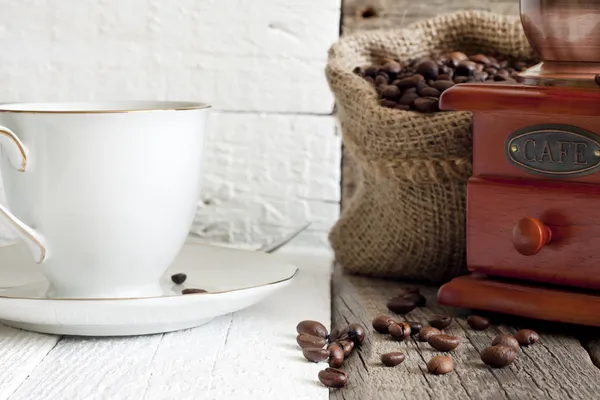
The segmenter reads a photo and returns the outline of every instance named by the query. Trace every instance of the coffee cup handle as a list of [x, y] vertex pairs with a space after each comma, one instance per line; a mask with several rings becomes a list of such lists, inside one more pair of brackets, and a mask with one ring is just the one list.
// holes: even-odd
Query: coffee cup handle
[[[42, 264], [47, 258], [47, 248], [44, 240], [42, 236], [17, 218], [4, 206], [0, 204], [0, 223], [8, 227], [19, 238], [24, 241], [37, 263]], [[16, 134], [6, 127], [0, 126], [0, 144], [4, 152], [8, 157], [11, 164], [21, 172], [26, 172], [28, 167], [28, 153], [25, 147]]]

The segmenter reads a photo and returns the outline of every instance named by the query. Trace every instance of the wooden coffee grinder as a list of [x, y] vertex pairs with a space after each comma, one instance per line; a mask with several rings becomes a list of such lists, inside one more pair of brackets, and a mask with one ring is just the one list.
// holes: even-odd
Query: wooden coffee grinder
[[446, 305], [492, 311], [538, 319], [594, 326], [600, 326], [600, 85], [600, 2], [596, 0], [521, 0], [521, 21], [530, 43], [543, 62], [523, 72], [517, 84], [460, 84], [444, 92], [440, 101], [441, 109], [473, 112], [473, 174], [467, 185], [467, 264], [471, 274], [457, 278], [441, 287], [438, 293], [438, 302]]

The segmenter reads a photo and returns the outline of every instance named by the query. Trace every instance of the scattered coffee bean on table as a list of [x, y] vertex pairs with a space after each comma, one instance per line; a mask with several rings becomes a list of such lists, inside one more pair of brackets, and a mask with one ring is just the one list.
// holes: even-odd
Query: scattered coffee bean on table
[[335, 368], [330, 367], [323, 370], [319, 372], [318, 377], [321, 383], [326, 386], [332, 388], [339, 388], [344, 387], [348, 379], [348, 376], [346, 372], [342, 370]]
[[421, 307], [426, 305], [426, 298], [422, 295], [419, 293], [409, 293], [400, 297], [411, 301], [415, 303], [416, 306]]
[[454, 369], [454, 365], [453, 361], [451, 357], [439, 355], [434, 357], [428, 362], [427, 367], [429, 372], [440, 375], [441, 374], [446, 374], [450, 372]]
[[423, 327], [419, 334], [419, 341], [424, 342], [428, 342], [429, 338], [432, 336], [441, 334], [441, 332], [439, 329], [429, 326], [425, 326], [427, 327]]
[[491, 56], [482, 54], [475, 54], [468, 56], [461, 52], [455, 51], [447, 54], [441, 54], [400, 63], [396, 60], [384, 59], [379, 64], [355, 68], [354, 72], [376, 87], [381, 105], [388, 108], [407, 111], [412, 110], [424, 113], [439, 112], [439, 98], [444, 91], [458, 83], [499, 82], [513, 85], [519, 73], [530, 66], [525, 62], [511, 59], [499, 60]]
[[392, 318], [388, 316], [384, 315], [380, 315], [373, 319], [372, 324], [373, 328], [379, 333], [385, 334], [388, 333], [388, 327], [392, 324], [396, 323], [396, 321]]
[[364, 340], [366, 335], [366, 331], [362, 325], [357, 323], [354, 323], [349, 325], [345, 332], [350, 340], [354, 342], [355, 345], [361, 345]]
[[490, 366], [494, 368], [502, 368], [507, 366], [511, 364], [514, 360], [518, 351], [513, 347], [509, 345], [501, 344], [492, 346], [488, 347], [483, 350], [480, 355], [482, 360], [485, 364]]
[[183, 273], [175, 273], [177, 274], [173, 274], [171, 277], [172, 282], [178, 285], [179, 285], [185, 282], [187, 278], [187, 275]]
[[392, 367], [396, 366], [402, 363], [405, 359], [405, 355], [401, 352], [391, 352], [389, 353], [383, 354], [381, 357], [381, 361], [385, 366]]
[[517, 351], [520, 347], [519, 343], [516, 339], [516, 338], [509, 334], [505, 333], [504, 334], [500, 334], [495, 337], [492, 342], [492, 346], [498, 345], [501, 344], [506, 345], [512, 347]]
[[315, 336], [308, 334], [304, 333], [297, 336], [297, 341], [298, 345], [302, 348], [322, 348], [326, 345], [327, 341], [325, 338]]
[[183, 295], [192, 294], [207, 293], [207, 291], [203, 289], [188, 288], [188, 289], [181, 290]]
[[528, 329], [521, 329], [514, 336], [518, 343], [522, 346], [526, 346], [526, 347], [536, 343], [539, 341], [539, 336], [535, 331]]
[[329, 345], [328, 349], [330, 353], [329, 360], [329, 366], [335, 368], [341, 367], [344, 361], [344, 351], [341, 345], [336, 342]]
[[489, 319], [486, 318], [481, 316], [474, 315], [470, 315], [467, 319], [467, 322], [470, 327], [475, 330], [483, 330], [487, 329], [490, 325]]
[[431, 346], [437, 350], [445, 352], [455, 349], [460, 344], [460, 340], [458, 337], [449, 335], [441, 334], [433, 335], [428, 338], [428, 342]]
[[344, 354], [344, 358], [345, 358], [349, 357], [353, 350], [355, 345], [353, 341], [349, 340], [343, 340], [338, 342], [341, 347], [342, 347]]
[[388, 330], [390, 335], [395, 339], [401, 341], [405, 340], [406, 338], [410, 337], [411, 331], [410, 325], [405, 322], [401, 322], [403, 323], [395, 323], [389, 326]]
[[433, 327], [441, 330], [446, 328], [450, 325], [453, 320], [453, 317], [448, 315], [435, 315], [428, 321], [431, 327], [432, 326]]
[[328, 342], [331, 343], [335, 342], [339, 338], [341, 334], [340, 330], [336, 328], [337, 329], [333, 329], [331, 333], [328, 336]]
[[328, 338], [328, 331], [324, 325], [319, 322], [311, 320], [306, 320], [302, 321], [297, 325], [296, 330], [298, 334], [307, 334], [323, 338]]
[[420, 332], [423, 328], [422, 324], [418, 322], [414, 322], [410, 321], [406, 323], [408, 323], [410, 327], [410, 335], [413, 336], [419, 334]]
[[324, 361], [328, 359], [330, 355], [330, 353], [329, 349], [317, 348], [304, 348], [303, 350], [303, 354], [306, 359], [312, 362], [318, 363]]
[[398, 314], [406, 314], [410, 312], [416, 308], [415, 302], [410, 300], [403, 297], [395, 297], [388, 300], [387, 304], [387, 308], [391, 311]]

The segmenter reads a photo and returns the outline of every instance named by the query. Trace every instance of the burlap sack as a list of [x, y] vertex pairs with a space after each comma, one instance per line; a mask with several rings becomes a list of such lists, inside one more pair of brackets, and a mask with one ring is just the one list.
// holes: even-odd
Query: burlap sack
[[347, 272], [380, 277], [392, 277], [434, 283], [442, 283], [466, 271], [465, 248], [465, 186], [471, 172], [471, 114], [467, 112], [443, 112], [428, 114], [390, 109], [379, 106], [377, 92], [369, 83], [353, 72], [355, 67], [377, 63], [387, 57], [404, 61], [448, 51], [491, 54], [495, 52], [520, 59], [536, 61], [517, 16], [504, 16], [478, 11], [469, 11], [440, 16], [402, 29], [360, 32], [343, 37], [330, 49], [326, 75], [335, 98], [345, 146], [360, 169], [362, 180], [329, 236], [337, 260]]

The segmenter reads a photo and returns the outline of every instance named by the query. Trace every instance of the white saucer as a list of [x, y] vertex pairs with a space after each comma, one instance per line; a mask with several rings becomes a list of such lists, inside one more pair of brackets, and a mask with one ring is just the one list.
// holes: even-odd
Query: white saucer
[[[0, 248], [0, 287], [11, 287], [0, 291], [0, 322], [13, 327], [37, 332], [63, 335], [116, 336], [151, 334], [191, 328], [204, 324], [219, 316], [240, 310], [255, 304], [289, 284], [298, 271], [296, 267], [279, 260], [277, 256], [254, 251], [239, 250], [188, 242], [163, 278], [164, 296], [147, 298], [123, 299], [50, 299], [45, 297], [48, 285], [25, 247], [17, 244]], [[187, 274], [187, 279], [181, 286], [171, 283], [170, 275], [181, 272]], [[182, 295], [181, 290], [187, 288], [206, 289], [208, 293]]]

